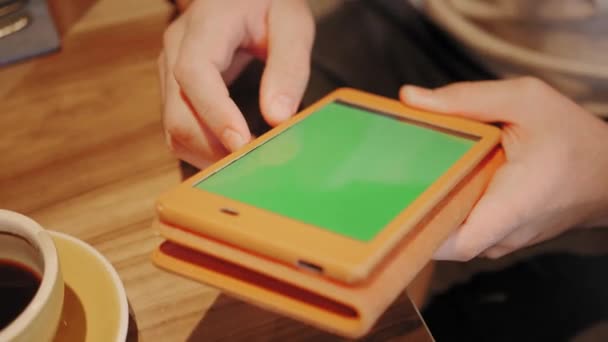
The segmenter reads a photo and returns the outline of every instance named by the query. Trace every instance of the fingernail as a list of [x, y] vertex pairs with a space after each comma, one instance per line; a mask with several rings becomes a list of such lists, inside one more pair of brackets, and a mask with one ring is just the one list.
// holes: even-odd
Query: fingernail
[[402, 87], [401, 91], [403, 96], [409, 102], [416, 102], [422, 98], [427, 98], [431, 96], [432, 95], [432, 91], [428, 89], [420, 87], [407, 85], [409, 86], [406, 86]]
[[294, 108], [294, 101], [287, 96], [283, 95], [278, 95], [280, 96], [275, 97], [270, 105], [268, 114], [276, 123], [281, 122], [289, 118], [293, 114]]
[[405, 102], [412, 105], [416, 106], [425, 107], [436, 109], [442, 109], [442, 105], [434, 95], [433, 97], [433, 91], [429, 89], [424, 88], [415, 86], [406, 86], [402, 88], [402, 94]]
[[227, 148], [231, 151], [234, 151], [240, 148], [246, 144], [246, 141], [242, 135], [232, 129], [228, 128], [229, 129], [225, 129], [222, 135], [222, 141], [226, 148]]

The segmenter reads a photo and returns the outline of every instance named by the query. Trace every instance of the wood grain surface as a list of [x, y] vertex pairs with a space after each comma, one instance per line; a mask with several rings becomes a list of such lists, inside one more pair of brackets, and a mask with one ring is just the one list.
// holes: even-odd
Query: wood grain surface
[[[164, 1], [100, 0], [70, 28], [65, 28], [62, 50], [58, 53], [0, 69], [0, 207], [24, 213], [49, 229], [65, 232], [87, 241], [104, 254], [117, 269], [125, 285], [132, 312], [130, 340], [148, 341], [251, 340], [270, 341], [299, 340], [332, 341], [338, 338], [223, 296], [214, 289], [159, 270], [152, 265], [149, 258], [151, 251], [161, 240], [151, 226], [154, 200], [159, 193], [180, 181], [180, 168], [165, 146], [162, 133], [156, 63], [163, 31], [172, 16], [172, 8]], [[414, 305], [405, 294], [391, 307], [368, 340], [393, 340], [426, 341], [432, 340]]]

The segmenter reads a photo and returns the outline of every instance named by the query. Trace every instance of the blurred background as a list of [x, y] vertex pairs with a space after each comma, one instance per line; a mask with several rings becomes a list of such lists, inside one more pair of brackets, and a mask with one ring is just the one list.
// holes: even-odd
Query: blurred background
[[[178, 163], [166, 148], [162, 131], [156, 60], [160, 51], [163, 31], [176, 14], [170, 2], [161, 0], [0, 0], [0, 202], [0, 207], [21, 212], [35, 219], [48, 228], [70, 233], [92, 244], [112, 261], [124, 280], [143, 340], [185, 340], [201, 319], [202, 312], [212, 304], [210, 289], [157, 272], [148, 262], [148, 253], [160, 240], [150, 225], [153, 219], [154, 198], [181, 179]], [[577, 231], [544, 245], [538, 246], [501, 261], [476, 260], [469, 263], [438, 263], [430, 290], [432, 297], [421, 310], [431, 331], [439, 340], [498, 341], [526, 340], [543, 341], [603, 341], [608, 335], [608, 313], [595, 303], [607, 303], [608, 273], [597, 274], [598, 265], [605, 265], [608, 234], [597, 234], [590, 240], [587, 232]], [[318, 20], [330, 15], [343, 0], [309, 0]], [[548, 269], [535, 268], [536, 261], [555, 266]], [[571, 281], [564, 282], [563, 272], [568, 274]]]

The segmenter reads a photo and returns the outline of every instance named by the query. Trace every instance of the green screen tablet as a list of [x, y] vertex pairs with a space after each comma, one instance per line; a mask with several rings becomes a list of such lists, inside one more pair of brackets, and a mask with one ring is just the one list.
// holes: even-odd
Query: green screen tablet
[[391, 221], [429, 187], [475, 144], [477, 138], [433, 127], [337, 100], [328, 104], [251, 151], [197, 183], [194, 187], [216, 194], [357, 240], [366, 242], [371, 240]]

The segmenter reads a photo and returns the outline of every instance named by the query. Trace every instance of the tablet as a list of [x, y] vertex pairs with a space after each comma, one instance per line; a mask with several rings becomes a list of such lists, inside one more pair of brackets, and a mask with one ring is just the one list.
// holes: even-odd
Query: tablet
[[424, 112], [407, 107], [398, 101], [351, 89], [341, 89], [335, 91], [302, 112], [161, 196], [156, 204], [160, 220], [257, 255], [297, 267], [340, 282], [353, 283], [365, 280], [392, 248], [500, 143], [500, 131], [497, 127], [456, 117]]

